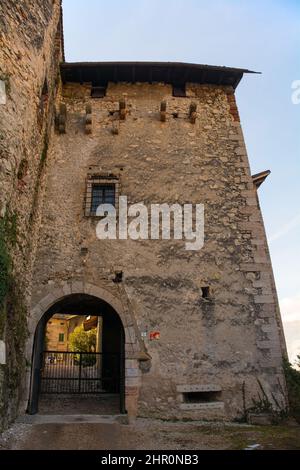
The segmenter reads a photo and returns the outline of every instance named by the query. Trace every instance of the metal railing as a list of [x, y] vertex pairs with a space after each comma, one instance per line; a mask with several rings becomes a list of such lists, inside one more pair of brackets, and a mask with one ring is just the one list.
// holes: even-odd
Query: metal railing
[[41, 374], [41, 384], [40, 393], [45, 394], [94, 394], [119, 393], [122, 374], [121, 369], [120, 354], [116, 353], [101, 353], [44, 351], [43, 356]]

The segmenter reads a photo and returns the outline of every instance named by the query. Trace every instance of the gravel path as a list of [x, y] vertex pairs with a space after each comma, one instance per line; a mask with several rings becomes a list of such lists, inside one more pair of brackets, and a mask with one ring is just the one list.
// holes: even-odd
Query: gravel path
[[139, 419], [132, 425], [123, 424], [116, 418], [89, 416], [45, 416], [37, 415], [34, 417], [26, 418], [17, 423], [0, 437], [0, 449], [23, 450], [91, 450], [146, 449], [150, 450], [237, 449], [243, 449], [256, 443], [260, 449], [300, 449], [300, 426], [269, 426], [259, 427], [234, 424], [194, 422], [166, 422], [157, 420]]

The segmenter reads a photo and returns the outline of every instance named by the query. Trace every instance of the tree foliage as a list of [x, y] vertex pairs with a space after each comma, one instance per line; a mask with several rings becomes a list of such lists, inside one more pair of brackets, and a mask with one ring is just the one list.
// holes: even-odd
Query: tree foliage
[[300, 355], [298, 355], [296, 363], [296, 369], [286, 360], [284, 362], [284, 368], [289, 399], [290, 410], [290, 414], [300, 423]]
[[76, 327], [69, 337], [69, 342], [71, 351], [76, 352], [96, 352], [96, 342], [97, 332], [96, 327], [88, 331], [84, 331], [83, 325], [80, 326]]

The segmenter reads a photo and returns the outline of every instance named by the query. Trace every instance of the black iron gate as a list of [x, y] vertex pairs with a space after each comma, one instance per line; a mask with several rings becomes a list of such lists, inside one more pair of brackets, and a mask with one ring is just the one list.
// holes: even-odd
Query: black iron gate
[[122, 393], [122, 388], [123, 376], [120, 358], [120, 354], [116, 353], [102, 353], [70, 352], [44, 351], [42, 363], [40, 389], [40, 394], [91, 394]]

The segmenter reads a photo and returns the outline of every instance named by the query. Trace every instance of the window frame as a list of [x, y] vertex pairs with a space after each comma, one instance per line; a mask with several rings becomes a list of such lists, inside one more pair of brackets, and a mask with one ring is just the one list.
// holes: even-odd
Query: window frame
[[[91, 189], [92, 189], [91, 194], [91, 206], [90, 210], [92, 215], [96, 216], [97, 207], [101, 204], [110, 204], [115, 207], [116, 200], [115, 199], [115, 184], [101, 183], [93, 183]], [[108, 192], [112, 193], [109, 196]]]
[[116, 216], [118, 213], [119, 187], [119, 180], [117, 176], [111, 175], [97, 175], [93, 174], [88, 176], [86, 184], [85, 210], [85, 217], [97, 218], [98, 219], [102, 217], [97, 215], [92, 209], [93, 197], [93, 186], [96, 185], [110, 186], [114, 186], [114, 192], [115, 202], [114, 206], [116, 210]]

